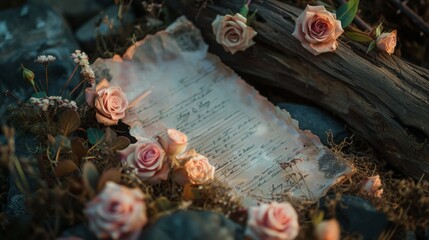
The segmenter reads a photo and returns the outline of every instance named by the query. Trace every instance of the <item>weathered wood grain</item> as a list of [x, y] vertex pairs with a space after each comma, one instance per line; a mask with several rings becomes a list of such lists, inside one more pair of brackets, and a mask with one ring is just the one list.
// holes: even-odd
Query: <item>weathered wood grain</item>
[[199, 7], [195, 0], [167, 0], [167, 4], [173, 13], [185, 15], [200, 28], [206, 41], [210, 46], [210, 51], [216, 54], [229, 66], [245, 78], [264, 84], [284, 89], [315, 102], [339, 116], [351, 127], [353, 131], [368, 141], [394, 165], [406, 175], [419, 178], [425, 173], [425, 178], [429, 180], [429, 70], [411, 64], [397, 57], [375, 51], [365, 55], [366, 47], [349, 41], [346, 37], [341, 37], [338, 49], [333, 53], [327, 53], [315, 56], [305, 50], [291, 34], [294, 28], [294, 20], [302, 10], [275, 0], [253, 0], [251, 6], [251, 10], [258, 10], [256, 21], [252, 25], [258, 33], [255, 39], [256, 44], [244, 52], [240, 52], [232, 55], [224, 51], [216, 41], [212, 32], [211, 23], [217, 14], [227, 14], [229, 10], [237, 12], [243, 0], [225, 0], [215, 1], [204, 8]]

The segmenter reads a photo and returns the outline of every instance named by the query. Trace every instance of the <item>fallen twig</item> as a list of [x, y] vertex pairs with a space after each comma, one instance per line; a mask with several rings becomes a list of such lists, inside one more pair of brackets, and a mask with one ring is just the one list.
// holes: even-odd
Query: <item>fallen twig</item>
[[421, 31], [428, 35], [429, 35], [429, 24], [427, 23], [418, 15], [410, 8], [406, 5], [406, 2], [403, 2], [399, 0], [388, 0], [394, 5], [410, 19], [413, 23], [417, 25], [418, 29], [419, 27]]

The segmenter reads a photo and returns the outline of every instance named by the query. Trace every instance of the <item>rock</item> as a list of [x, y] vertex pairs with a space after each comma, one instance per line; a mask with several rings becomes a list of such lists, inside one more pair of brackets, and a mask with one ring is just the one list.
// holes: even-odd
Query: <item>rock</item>
[[279, 103], [278, 105], [281, 109], [285, 109], [291, 114], [292, 118], [298, 120], [300, 129], [305, 130], [311, 130], [312, 133], [318, 136], [323, 144], [327, 145], [327, 136], [326, 131], [332, 130], [335, 143], [339, 143], [346, 137], [350, 136], [346, 129], [346, 125], [341, 121], [330, 114], [326, 111], [318, 107], [303, 104], [293, 103]]
[[[113, 35], [118, 34], [121, 27], [121, 23], [117, 17], [118, 12], [118, 8], [116, 5], [112, 5], [99, 13], [81, 26], [76, 32], [76, 37], [79, 42], [86, 48], [90, 49], [94, 46], [96, 42], [96, 38], [98, 34], [102, 36], [109, 36]], [[135, 16], [131, 8], [124, 17], [123, 22], [124, 26], [131, 24], [134, 20]], [[102, 20], [107, 16], [108, 22]], [[99, 27], [97, 28], [98, 23]]]
[[139, 239], [152, 240], [158, 239], [169, 240], [177, 239], [183, 240], [200, 239], [209, 240], [224, 239], [222, 240], [233, 239], [243, 239], [243, 230], [240, 225], [233, 222], [220, 214], [210, 212], [190, 211], [181, 211], [162, 217], [156, 221], [153, 225], [145, 227], [142, 232]]
[[[377, 239], [384, 230], [386, 230], [389, 224], [387, 218], [385, 214], [377, 211], [371, 204], [370, 202], [359, 197], [347, 195], [343, 195], [339, 201], [336, 206], [336, 213], [335, 215], [341, 226], [341, 230], [350, 233], [356, 233], [362, 235], [363, 239]], [[320, 200], [321, 210], [327, 212], [326, 207], [325, 198]], [[327, 198], [334, 198], [334, 196], [330, 195], [332, 196], [327, 196]]]
[[81, 224], [74, 227], [68, 229], [61, 234], [61, 238], [57, 238], [60, 239], [72, 239], [72, 237], [76, 237], [81, 239], [90, 240], [97, 240], [97, 237], [92, 233], [88, 227], [88, 225]]
[[104, 8], [113, 2], [112, 0], [75, 0], [69, 1], [71, 0], [28, 0], [29, 3], [50, 5], [56, 8], [66, 17], [68, 21], [72, 26], [75, 29], [85, 22], [85, 21], [89, 19], [100, 12]]
[[[49, 91], [50, 95], [58, 95], [66, 82], [75, 65], [70, 56], [71, 52], [80, 48], [74, 40], [72, 33], [60, 13], [49, 6], [43, 5], [25, 5], [20, 8], [11, 9], [0, 11], [0, 88], [1, 92], [0, 103], [0, 115], [5, 117], [5, 112], [6, 106], [12, 103], [16, 103], [12, 97], [4, 97], [4, 91], [9, 88], [15, 95], [23, 100], [27, 100], [34, 92], [30, 84], [22, 78], [21, 64], [35, 73], [35, 80], [45, 83], [45, 74], [44, 67], [38, 63], [34, 63], [34, 59], [39, 55], [53, 55], [57, 60], [48, 65]], [[75, 74], [75, 78], [69, 86], [69, 90], [78, 83], [79, 74]], [[0, 123], [4, 122], [5, 118], [1, 118]]]

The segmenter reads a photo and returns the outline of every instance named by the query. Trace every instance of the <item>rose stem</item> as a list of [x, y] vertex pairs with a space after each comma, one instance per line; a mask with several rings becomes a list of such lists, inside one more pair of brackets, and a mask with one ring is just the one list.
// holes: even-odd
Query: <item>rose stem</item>
[[5, 96], [12, 96], [18, 103], [22, 102], [21, 99], [20, 99], [15, 95], [11, 92], [13, 91], [7, 90], [4, 92]]
[[247, 4], [246, 2], [246, 6], [249, 6], [251, 2], [251, 0], [248, 0]]
[[48, 80], [48, 64], [45, 64], [45, 74], [46, 86], [46, 90], [45, 88], [46, 92], [46, 95], [49, 96], [48, 87], [49, 89]]
[[87, 79], [83, 79], [70, 93], [69, 95], [72, 95], [74, 91], [76, 91], [80, 85], [82, 85], [86, 80]]
[[43, 85], [39, 77], [38, 80], [40, 87], [38, 85], [39, 91], [40, 89], [46, 92], [46, 90], [45, 90]]
[[60, 96], [62, 96], [64, 91], [70, 82], [76, 71], [79, 65], [77, 63], [73, 71], [69, 77], [61, 92]]

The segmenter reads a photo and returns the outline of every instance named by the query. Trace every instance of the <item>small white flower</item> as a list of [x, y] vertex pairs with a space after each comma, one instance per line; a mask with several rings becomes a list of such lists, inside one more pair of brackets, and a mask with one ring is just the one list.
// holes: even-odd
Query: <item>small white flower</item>
[[51, 55], [41, 55], [37, 57], [34, 61], [34, 62], [46, 65], [56, 60], [56, 57], [55, 57]]
[[72, 57], [74, 62], [78, 64], [82, 67], [89, 65], [89, 59], [86, 53], [79, 50], [75, 50], [75, 52], [71, 54]]
[[86, 53], [79, 50], [75, 50], [75, 52], [71, 54], [73, 61], [81, 67], [81, 74], [85, 80], [86, 79], [90, 84], [94, 84], [95, 82], [95, 76], [94, 72], [90, 66], [89, 61], [89, 59]]

